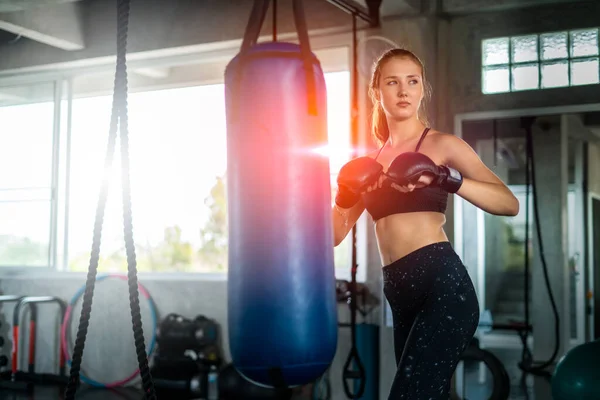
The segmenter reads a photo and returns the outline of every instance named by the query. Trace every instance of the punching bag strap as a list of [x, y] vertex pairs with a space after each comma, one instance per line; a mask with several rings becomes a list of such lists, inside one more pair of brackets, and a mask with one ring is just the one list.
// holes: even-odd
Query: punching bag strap
[[308, 110], [310, 115], [317, 115], [316, 92], [316, 86], [313, 68], [313, 58], [310, 46], [309, 38], [305, 15], [302, 0], [293, 0], [293, 8], [294, 18], [305, 69], [307, 82], [308, 100]]
[[232, 105], [229, 111], [230, 115], [230, 124], [238, 120], [238, 115], [239, 107], [236, 94], [241, 82], [244, 66], [249, 49], [257, 43], [260, 32], [268, 11], [270, 0], [255, 0], [251, 12], [245, 31], [240, 50], [238, 54], [239, 64], [236, 70], [232, 93], [234, 100], [232, 100]]
[[[310, 45], [308, 32], [302, 0], [293, 0], [293, 7], [294, 21], [299, 40], [299, 44], [306, 74], [307, 90], [308, 111], [310, 115], [317, 115], [316, 85], [313, 68], [313, 63], [318, 62], [312, 54]], [[255, 0], [253, 8], [246, 28], [239, 55], [240, 59], [240, 64], [237, 81], [241, 80], [241, 72], [247, 54], [252, 46], [256, 45], [264, 22], [268, 11], [271, 0]]]
[[248, 50], [257, 43], [260, 32], [268, 11], [270, 0], [255, 0], [248, 23], [246, 27], [240, 52], [241, 54], [245, 54]]

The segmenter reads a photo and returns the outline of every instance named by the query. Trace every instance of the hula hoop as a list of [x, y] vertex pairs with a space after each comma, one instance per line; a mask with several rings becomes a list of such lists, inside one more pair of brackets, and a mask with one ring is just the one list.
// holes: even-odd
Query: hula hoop
[[[75, 294], [72, 298], [67, 307], [61, 328], [61, 340], [63, 351], [67, 364], [71, 367], [71, 356], [67, 344], [67, 327], [70, 323], [71, 315], [75, 305], [85, 291], [86, 286], [84, 284]], [[147, 352], [149, 358], [153, 352], [156, 344], [157, 332], [157, 311], [153, 300], [146, 288], [142, 284], [138, 282], [138, 289], [140, 294], [147, 299], [149, 304], [152, 323], [152, 336], [149, 342]], [[113, 388], [123, 386], [140, 374], [139, 366], [133, 373], [124, 379], [112, 382], [105, 383], [96, 381], [88, 377], [82, 373], [79, 374], [82, 382], [95, 387], [108, 388]], [[108, 274], [98, 276], [96, 280], [98, 282], [111, 278], [121, 279], [127, 281], [127, 276], [118, 274]]]

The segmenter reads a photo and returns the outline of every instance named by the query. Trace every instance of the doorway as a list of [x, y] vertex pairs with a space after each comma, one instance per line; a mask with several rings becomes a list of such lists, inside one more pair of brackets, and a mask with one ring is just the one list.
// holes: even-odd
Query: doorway
[[[572, 118], [556, 110], [526, 110], [509, 113], [479, 113], [457, 116], [455, 133], [474, 148], [484, 163], [506, 183], [520, 201], [520, 213], [514, 217], [502, 217], [485, 213], [466, 201], [457, 198], [455, 202], [455, 246], [470, 272], [477, 289], [482, 312], [491, 313], [494, 323], [507, 323], [525, 320], [526, 304], [529, 308], [530, 324], [533, 308], [531, 295], [534, 237], [534, 196], [526, 184], [526, 137], [521, 116], [535, 115], [546, 124], [552, 124], [568, 133], [565, 224], [567, 232], [566, 262], [569, 272], [567, 285], [569, 294], [568, 304], [557, 304], [558, 309], [571, 315], [569, 323], [570, 340], [566, 347], [571, 347], [584, 342], [590, 337], [586, 313], [586, 285], [591, 284], [589, 272], [591, 267], [584, 256], [589, 249], [585, 241], [587, 222], [591, 221], [583, 211], [586, 203], [585, 184], [585, 161], [584, 152], [586, 139], [578, 132], [571, 135], [569, 125], [564, 122]], [[492, 331], [481, 337], [483, 345], [493, 347], [519, 348], [523, 345], [515, 332]], [[525, 303], [525, 240], [528, 233], [529, 275], [529, 298]], [[600, 319], [593, 322], [595, 332], [600, 333]], [[553, 229], [550, 225], [540, 221], [540, 229]], [[529, 198], [529, 221], [526, 225], [527, 198]], [[596, 276], [594, 283], [600, 286], [600, 276]], [[600, 246], [596, 239], [588, 245]], [[549, 260], [548, 264], [554, 264], [557, 260]], [[600, 301], [596, 299], [596, 304], [600, 307]], [[549, 309], [543, 312], [553, 312]]]
[[589, 212], [589, 221], [591, 221], [589, 228], [589, 256], [590, 272], [589, 270], [590, 284], [589, 291], [591, 300], [588, 312], [590, 319], [590, 338], [595, 340], [600, 338], [600, 314], [593, 311], [600, 309], [600, 297], [593, 295], [595, 288], [600, 288], [600, 194], [590, 193], [588, 206]]

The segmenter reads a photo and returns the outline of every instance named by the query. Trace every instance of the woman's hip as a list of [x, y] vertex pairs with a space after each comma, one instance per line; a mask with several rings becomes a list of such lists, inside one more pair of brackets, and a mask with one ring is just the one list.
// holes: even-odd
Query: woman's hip
[[384, 291], [390, 303], [394, 300], [389, 297], [398, 297], [398, 300], [410, 300], [419, 303], [419, 298], [423, 301], [434, 294], [447, 295], [459, 291], [474, 289], [466, 268], [448, 241], [426, 245], [387, 265], [382, 268]]

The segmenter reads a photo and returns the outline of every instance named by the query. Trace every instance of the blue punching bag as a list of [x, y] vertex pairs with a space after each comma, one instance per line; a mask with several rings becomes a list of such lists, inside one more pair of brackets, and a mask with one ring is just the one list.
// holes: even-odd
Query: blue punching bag
[[301, 45], [280, 42], [256, 43], [270, 1], [256, 1], [240, 52], [227, 66], [225, 74], [225, 91], [227, 122], [229, 255], [228, 262], [228, 329], [232, 362], [242, 376], [257, 384], [272, 387], [290, 387], [306, 384], [320, 377], [332, 362], [337, 347], [337, 319], [331, 214], [331, 193], [329, 161], [316, 150], [327, 144], [326, 91], [323, 72], [317, 59], [310, 49], [300, 1], [294, 0], [294, 14]]

